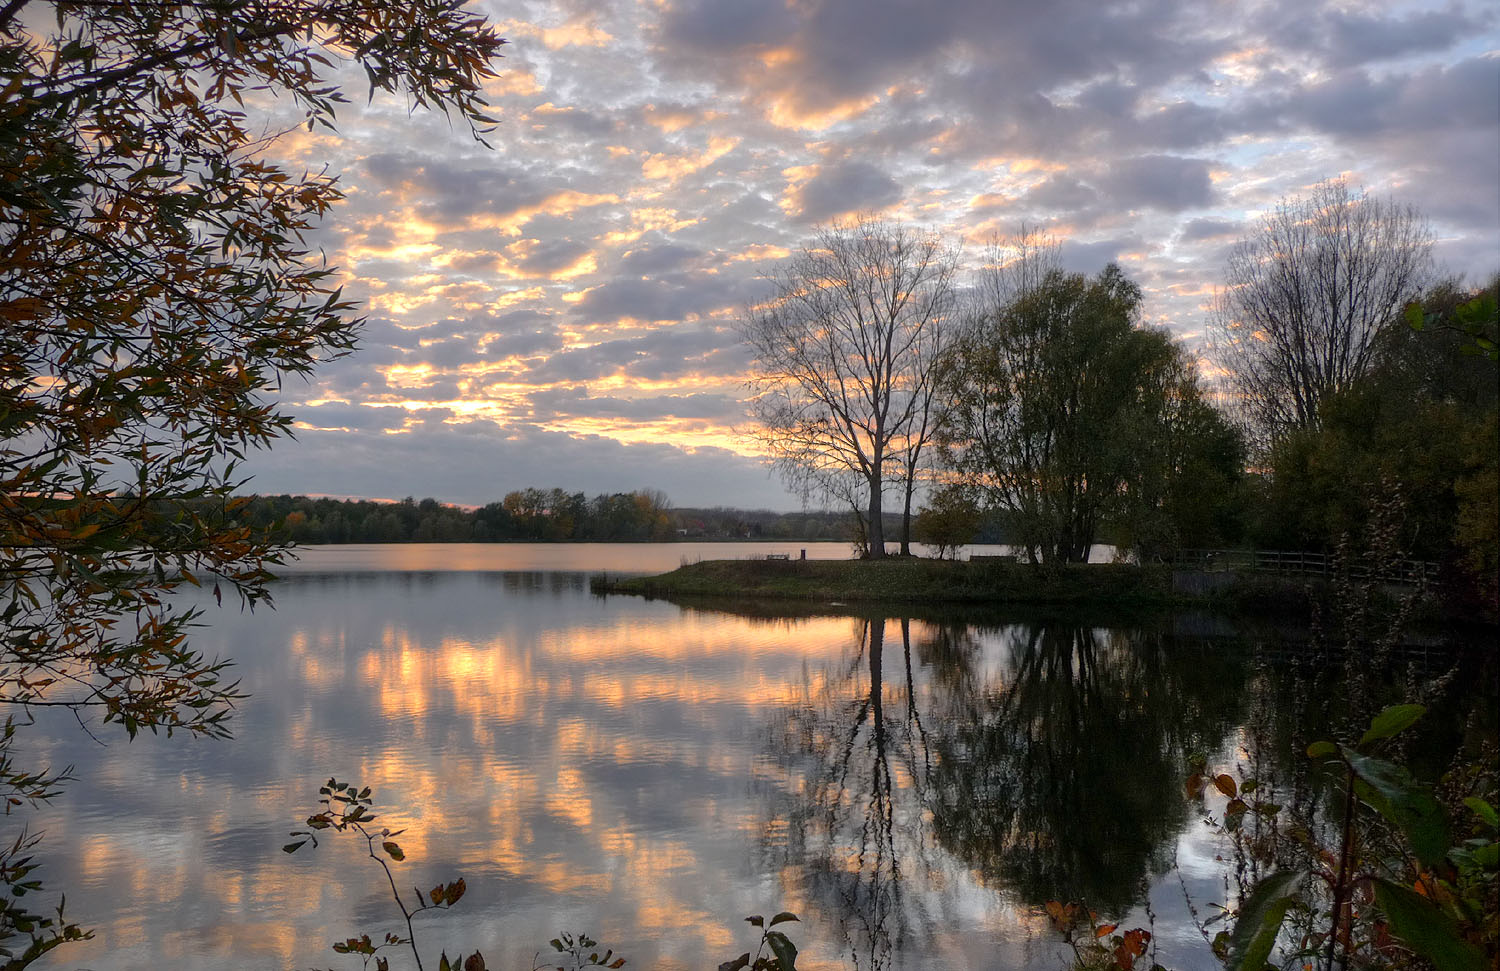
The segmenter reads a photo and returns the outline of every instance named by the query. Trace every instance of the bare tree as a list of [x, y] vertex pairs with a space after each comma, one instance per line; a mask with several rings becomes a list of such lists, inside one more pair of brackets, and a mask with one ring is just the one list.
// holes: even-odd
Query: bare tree
[[1306, 198], [1286, 199], [1262, 219], [1256, 231], [1239, 242], [1230, 255], [1224, 285], [1212, 317], [1213, 359], [1227, 372], [1230, 392], [1240, 402], [1251, 433], [1264, 443], [1295, 427], [1317, 427], [1319, 403], [1364, 374], [1374, 361], [1377, 336], [1430, 281], [1432, 236], [1425, 221], [1413, 208], [1351, 190], [1342, 179], [1319, 183]]
[[1008, 306], [1023, 296], [1039, 289], [1053, 271], [1062, 272], [1060, 241], [1035, 224], [1022, 222], [1015, 233], [1007, 236], [996, 234], [988, 241], [984, 258], [970, 288], [967, 313], [970, 328], [996, 308]]
[[805, 495], [819, 494], [847, 501], [861, 517], [869, 556], [884, 556], [883, 491], [896, 465], [907, 480], [907, 514], [918, 460], [933, 431], [930, 371], [939, 357], [950, 313], [956, 254], [938, 235], [866, 218], [829, 225], [771, 276], [772, 296], [747, 310], [738, 327], [757, 355], [752, 404], [758, 436], [787, 482]]
[[909, 375], [910, 416], [893, 441], [892, 449], [898, 460], [895, 464], [896, 480], [902, 491], [902, 512], [900, 550], [902, 556], [911, 556], [912, 524], [912, 508], [915, 491], [923, 470], [922, 460], [927, 447], [936, 437], [940, 410], [938, 372], [948, 336], [941, 320], [926, 340], [920, 342], [914, 347], [907, 371]]

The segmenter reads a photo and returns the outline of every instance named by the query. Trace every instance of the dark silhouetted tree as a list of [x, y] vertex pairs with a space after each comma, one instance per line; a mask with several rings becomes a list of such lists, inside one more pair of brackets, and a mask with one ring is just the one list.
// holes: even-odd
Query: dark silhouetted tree
[[1317, 427], [1322, 400], [1347, 388], [1374, 364], [1378, 334], [1401, 315], [1429, 282], [1431, 235], [1424, 220], [1413, 208], [1353, 191], [1342, 179], [1320, 183], [1304, 198], [1283, 199], [1232, 251], [1211, 323], [1214, 334], [1213, 356], [1226, 375], [1253, 436], [1263, 444], [1291, 429]]
[[[869, 556], [884, 556], [883, 492], [891, 477], [912, 483], [922, 450], [931, 438], [932, 372], [949, 331], [955, 254], [938, 236], [868, 219], [829, 226], [771, 276], [772, 296], [747, 310], [738, 327], [756, 355], [753, 408], [758, 425], [756, 434], [789, 484], [806, 495], [821, 494], [849, 504], [861, 518]], [[912, 487], [904, 493], [909, 516]]]
[[1004, 514], [1031, 562], [1082, 562], [1107, 524], [1123, 530], [1130, 544], [1147, 552], [1179, 543], [1193, 477], [1212, 469], [1215, 481], [1234, 479], [1240, 464], [1234, 434], [1202, 399], [1191, 365], [1166, 333], [1138, 326], [1141, 290], [1112, 264], [1094, 278], [1023, 265], [1015, 286], [996, 285], [985, 292], [998, 302], [977, 305], [941, 371], [945, 406], [941, 443], [945, 461], [958, 480]]

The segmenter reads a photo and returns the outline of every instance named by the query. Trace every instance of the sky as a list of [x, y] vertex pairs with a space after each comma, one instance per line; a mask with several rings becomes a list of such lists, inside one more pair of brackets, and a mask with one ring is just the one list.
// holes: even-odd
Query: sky
[[1145, 317], [1198, 351], [1228, 248], [1271, 206], [1333, 176], [1418, 209], [1431, 222], [1437, 265], [1476, 284], [1500, 268], [1500, 9], [1489, 3], [1107, 0], [614, 0], [542, 2], [477, 3], [510, 43], [487, 95], [500, 122], [486, 150], [462, 125], [386, 96], [366, 103], [358, 77], [334, 133], [295, 133], [275, 148], [287, 163], [336, 172], [347, 195], [313, 237], [367, 317], [358, 351], [284, 387], [281, 405], [297, 419], [296, 436], [249, 460], [250, 490], [482, 504], [529, 485], [592, 494], [657, 488], [679, 506], [799, 507], [756, 453], [745, 405], [752, 359], [733, 328], [744, 307], [766, 293], [765, 276], [825, 222], [864, 213], [943, 233], [975, 262], [989, 241], [1031, 224], [1059, 239], [1066, 268], [1092, 274], [1114, 260], [1145, 289]]

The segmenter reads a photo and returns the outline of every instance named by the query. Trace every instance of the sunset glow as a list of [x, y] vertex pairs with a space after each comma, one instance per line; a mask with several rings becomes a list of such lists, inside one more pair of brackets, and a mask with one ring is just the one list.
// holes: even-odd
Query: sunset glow
[[428, 496], [478, 504], [531, 484], [597, 493], [659, 487], [680, 504], [794, 507], [743, 436], [749, 357], [730, 324], [767, 291], [763, 278], [822, 222], [865, 212], [941, 230], [976, 264], [991, 239], [1029, 224], [1059, 236], [1067, 268], [1093, 273], [1113, 259], [1146, 290], [1144, 317], [1198, 346], [1230, 245], [1279, 199], [1333, 176], [1415, 205], [1432, 221], [1440, 266], [1475, 280], [1493, 271], [1500, 242], [1500, 175], [1494, 166], [1500, 51], [1496, 12], [1478, 3], [1260, 5], [1248, 12], [1218, 4], [1051, 4], [1034, 9], [957, 0], [917, 11], [889, 3], [740, 4], [710, 0], [629, 0], [605, 4], [477, 4], [510, 40], [501, 75], [486, 87], [499, 123], [488, 151], [451, 123], [385, 97], [340, 109], [338, 133], [295, 131], [276, 145], [279, 157], [337, 174], [347, 197], [307, 242], [325, 255], [368, 318], [360, 351], [282, 389], [300, 436], [249, 462], [258, 492]]

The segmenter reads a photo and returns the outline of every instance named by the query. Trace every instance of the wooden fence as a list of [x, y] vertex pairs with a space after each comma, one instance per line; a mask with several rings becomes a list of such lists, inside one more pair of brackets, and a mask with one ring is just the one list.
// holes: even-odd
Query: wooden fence
[[1438, 564], [1429, 561], [1405, 560], [1382, 563], [1344, 560], [1336, 556], [1311, 552], [1248, 550], [1180, 550], [1170, 560], [1174, 569], [1208, 573], [1227, 572], [1246, 572], [1279, 575], [1312, 576], [1332, 578], [1342, 575], [1355, 580], [1369, 580], [1382, 583], [1416, 586], [1432, 585], [1438, 577]]

